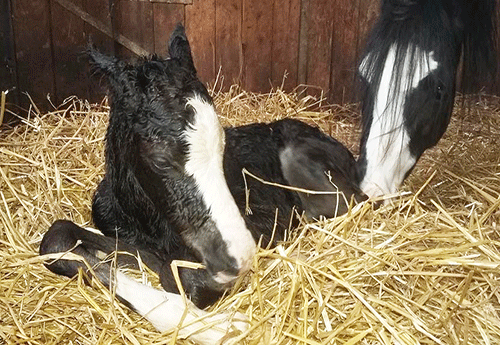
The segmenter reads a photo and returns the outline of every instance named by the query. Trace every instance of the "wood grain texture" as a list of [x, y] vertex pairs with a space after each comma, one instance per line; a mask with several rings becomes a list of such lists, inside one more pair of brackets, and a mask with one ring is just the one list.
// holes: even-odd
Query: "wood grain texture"
[[299, 48], [300, 20], [301, 0], [275, 0], [273, 14], [273, 34], [272, 57], [272, 74], [271, 83], [273, 87], [282, 85], [285, 90], [290, 91], [294, 89], [298, 84], [298, 68]]
[[184, 5], [179, 4], [159, 3], [153, 3], [153, 16], [154, 44], [154, 52], [162, 56], [166, 56], [168, 49], [168, 43], [170, 35], [177, 23], [185, 23]]
[[[19, 93], [16, 87], [18, 79], [17, 78], [17, 71], [14, 41], [13, 30], [11, 19], [12, 12], [10, 8], [10, 1], [0, 1], [0, 91], [8, 91], [8, 101], [15, 104], [19, 102]], [[7, 123], [10, 119], [10, 114], [5, 114], [3, 119]]]
[[356, 69], [358, 24], [359, 13], [358, 12], [359, 0], [354, 1], [348, 0], [335, 0], [333, 3], [335, 10], [332, 15], [333, 30], [331, 56], [330, 83], [329, 87], [328, 100], [334, 103], [344, 103], [352, 98]]
[[241, 44], [242, 48], [243, 63], [242, 76], [242, 84], [245, 89], [254, 90], [257, 92], [266, 92], [271, 88], [272, 72], [272, 59], [273, 35], [275, 31], [273, 29], [273, 3], [269, 2], [249, 0], [243, 0], [242, 33], [242, 40]]
[[16, 50], [15, 54], [18, 82], [17, 89], [21, 95], [19, 99], [19, 105], [23, 107], [29, 106], [29, 100], [23, 93], [28, 93], [36, 104], [43, 108], [50, 106], [47, 101], [47, 94], [54, 96], [56, 92], [55, 88], [51, 34], [50, 9], [50, 3], [44, 0], [18, 0], [12, 2], [12, 24]]
[[299, 36], [298, 55], [297, 78], [297, 85], [305, 85], [307, 81], [307, 68], [309, 39], [309, 12], [310, 0], [301, 0], [300, 9], [300, 19]]
[[332, 17], [335, 9], [331, 1], [325, 0], [309, 0], [309, 6], [308, 11], [305, 17], [308, 26], [307, 35], [307, 46], [306, 77], [305, 84], [318, 88], [315, 90], [310, 89], [310, 92], [319, 96], [321, 94], [328, 95], [330, 90], [330, 83], [332, 51], [333, 25]]
[[193, 4], [185, 6], [186, 23], [186, 32], [189, 39], [194, 61], [201, 82], [213, 84], [217, 74], [215, 54], [216, 46], [216, 8], [215, 0], [193, 0]]
[[[94, 1], [92, 0], [85, 0], [83, 10], [92, 18], [100, 23], [108, 29], [105, 31], [95, 27], [86, 21], [83, 26], [84, 32], [85, 45], [87, 45], [89, 40], [103, 52], [107, 54], [115, 55], [113, 39], [109, 34], [112, 33], [112, 28], [110, 12], [110, 0], [104, 0]], [[106, 93], [106, 85], [99, 80], [96, 76], [92, 74], [88, 58], [86, 56], [83, 60], [80, 56], [78, 61], [82, 72], [80, 76], [83, 92], [86, 96], [84, 97], [91, 102], [100, 102]]]
[[216, 62], [215, 67], [218, 72], [220, 68], [221, 73], [224, 78], [224, 85], [227, 87], [234, 83], [240, 83], [243, 68], [242, 43], [242, 0], [216, 0], [216, 20], [215, 24], [216, 40]]
[[[2, 63], [0, 87], [5, 88], [15, 85], [18, 98], [10, 96], [8, 100], [26, 107], [30, 103], [24, 93], [29, 93], [40, 108], [52, 108], [46, 98], [49, 93], [54, 104], [73, 94], [94, 101], [100, 100], [104, 93], [101, 83], [90, 75], [87, 58], [82, 54], [90, 37], [98, 48], [106, 53], [128, 58], [156, 52], [162, 56], [166, 56], [169, 34], [178, 22], [184, 23], [200, 78], [206, 84], [213, 84], [220, 72], [224, 79], [218, 81], [217, 90], [223, 84], [226, 88], [237, 82], [247, 91], [268, 92], [271, 88], [283, 85], [286, 91], [291, 91], [301, 84], [310, 85], [309, 93], [326, 96], [330, 103], [342, 103], [359, 100], [359, 95], [355, 69], [363, 52], [367, 35], [377, 19], [381, 0], [274, 0], [270, 1], [236, 0], [4, 0], [1, 6], [3, 18], [11, 18], [10, 25], [3, 19], [0, 33], [2, 41], [0, 56]], [[485, 87], [486, 93], [500, 93], [500, 67], [495, 81]]]
[[[58, 27], [52, 31], [52, 38], [54, 57], [54, 61], [56, 94], [53, 100], [55, 104], [59, 104], [67, 97], [73, 95], [77, 95], [88, 98], [90, 95], [85, 91], [88, 91], [85, 81], [88, 80], [88, 71], [85, 67], [87, 60], [85, 53], [86, 39], [85, 34], [84, 21], [77, 15], [69, 11], [65, 8], [55, 1], [52, 1], [51, 22]], [[85, 5], [84, 0], [70, 0], [74, 5], [83, 10]]]
[[[154, 22], [153, 7], [153, 3], [148, 2], [130, 1], [119, 1], [115, 0], [114, 2], [115, 10], [114, 8], [113, 28], [117, 34], [120, 34], [130, 40], [149, 53], [153, 53], [155, 48], [154, 29], [153, 20]], [[132, 57], [136, 55], [133, 52], [121, 45], [115, 43], [115, 52], [119, 55]]]
[[355, 69], [354, 72], [354, 82], [352, 88], [352, 92], [346, 96], [346, 101], [360, 101], [362, 96], [360, 80], [358, 78], [357, 67], [365, 51], [368, 34], [375, 24], [378, 17], [381, 0], [358, 0], [359, 2], [358, 7], [356, 39], [355, 55], [352, 58], [352, 63]]

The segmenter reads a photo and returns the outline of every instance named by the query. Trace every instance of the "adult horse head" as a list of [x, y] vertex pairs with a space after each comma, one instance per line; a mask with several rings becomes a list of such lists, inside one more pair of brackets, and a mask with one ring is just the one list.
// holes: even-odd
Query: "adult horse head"
[[380, 17], [370, 35], [366, 52], [359, 66], [359, 73], [366, 87], [363, 102], [363, 129], [360, 155], [357, 164], [360, 187], [369, 197], [394, 193], [411, 171], [424, 151], [437, 143], [447, 128], [453, 108], [456, 81], [461, 59], [463, 60], [463, 73], [469, 85], [475, 86], [483, 74], [495, 69], [494, 31], [496, 0], [475, 1], [459, 0], [430, 1], [426, 0], [385, 0], [382, 4]]

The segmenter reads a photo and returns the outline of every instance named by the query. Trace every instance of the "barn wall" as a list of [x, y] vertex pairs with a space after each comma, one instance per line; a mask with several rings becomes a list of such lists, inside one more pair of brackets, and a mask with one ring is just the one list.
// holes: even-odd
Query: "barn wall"
[[0, 79], [0, 90], [6, 90], [15, 86], [16, 90], [9, 95], [8, 101], [27, 106], [27, 92], [41, 108], [51, 108], [47, 98], [48, 93], [53, 104], [58, 104], [71, 94], [94, 101], [99, 101], [104, 93], [98, 79], [90, 77], [87, 60], [83, 52], [89, 37], [101, 51], [126, 57], [150, 53], [165, 54], [169, 34], [178, 21], [185, 25], [192, 47], [195, 62], [201, 79], [212, 86], [216, 80], [225, 87], [239, 82], [247, 91], [268, 92], [271, 87], [283, 86], [288, 92], [299, 85], [311, 86], [309, 93], [323, 93], [331, 103], [351, 102], [355, 93], [353, 89], [356, 63], [361, 53], [367, 32], [376, 19], [380, 0], [271, 0], [265, 1], [243, 0], [2, 0], [0, 36], [2, 40]]

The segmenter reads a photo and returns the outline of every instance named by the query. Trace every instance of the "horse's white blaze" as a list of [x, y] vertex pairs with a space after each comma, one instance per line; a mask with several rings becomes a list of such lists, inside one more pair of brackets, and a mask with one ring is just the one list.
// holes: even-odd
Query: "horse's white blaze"
[[[180, 326], [179, 337], [183, 338], [187, 337], [197, 343], [209, 345], [218, 344], [233, 327], [241, 331], [245, 331], [248, 327], [247, 319], [245, 315], [240, 313], [212, 314], [199, 309], [190, 301], [177, 294], [170, 293], [139, 283], [117, 270], [115, 278], [115, 288], [116, 294], [128, 302], [138, 313], [149, 321], [160, 332], [173, 330], [176, 327]], [[183, 314], [187, 314], [184, 319]]]
[[[224, 174], [223, 165], [224, 140], [225, 136], [224, 131], [219, 122], [214, 106], [202, 100], [198, 95], [188, 100], [187, 104], [193, 107], [195, 115], [194, 122], [186, 132], [186, 136], [189, 147], [188, 157], [185, 168], [187, 172], [193, 176], [202, 195], [205, 203], [210, 210], [212, 216], [228, 249], [228, 254], [236, 259], [241, 272], [251, 268], [252, 259], [256, 251], [256, 244], [244, 221], [227, 185]], [[213, 278], [223, 284], [231, 282], [235, 277], [220, 274]]]
[[[366, 144], [366, 173], [360, 185], [363, 192], [369, 196], [377, 196], [394, 193], [402, 183], [406, 174], [416, 162], [417, 158], [410, 153], [409, 144], [410, 140], [409, 135], [404, 125], [404, 105], [407, 94], [404, 90], [411, 90], [417, 87], [419, 82], [438, 67], [438, 63], [433, 57], [433, 53], [422, 53], [416, 48], [415, 57], [421, 57], [414, 59], [415, 66], [411, 66], [412, 60], [407, 57], [403, 64], [402, 80], [397, 84], [399, 89], [394, 90], [392, 71], [396, 62], [396, 46], [391, 46], [386, 59], [379, 86], [375, 93], [373, 115], [372, 122]], [[362, 62], [360, 66], [360, 73], [370, 82], [369, 72], [365, 70], [366, 63]], [[393, 98], [390, 94], [395, 93]]]

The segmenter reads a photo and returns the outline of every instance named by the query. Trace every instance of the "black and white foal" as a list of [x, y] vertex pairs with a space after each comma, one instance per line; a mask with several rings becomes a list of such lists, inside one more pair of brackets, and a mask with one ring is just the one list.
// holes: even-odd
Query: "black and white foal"
[[[170, 265], [174, 259], [203, 263], [204, 269], [181, 268], [179, 272], [184, 290], [194, 304], [188, 304], [188, 322], [204, 313], [193, 306], [204, 307], [216, 301], [240, 274], [249, 271], [258, 241], [266, 245], [282, 239], [294, 215], [294, 208], [310, 217], [331, 216], [344, 212], [351, 197], [362, 198], [355, 182], [355, 161], [350, 152], [338, 142], [314, 128], [295, 120], [284, 120], [269, 124], [256, 124], [224, 130], [219, 123], [212, 100], [203, 84], [198, 80], [184, 29], [179, 25], [170, 38], [168, 60], [157, 57], [143, 58], [133, 65], [90, 49], [90, 56], [97, 70], [108, 78], [111, 107], [109, 125], [106, 137], [106, 173], [95, 194], [92, 210], [95, 225], [105, 236], [83, 229], [68, 221], [56, 221], [42, 239], [40, 254], [71, 251], [85, 258], [101, 281], [116, 290], [116, 295], [149, 320], [161, 331], [177, 327], [187, 307], [179, 294]], [[100, 260], [116, 250], [135, 254], [159, 275], [164, 292], [133, 281], [118, 270], [114, 274], [110, 263]], [[245, 322], [228, 322], [225, 315], [215, 315], [206, 321], [220, 323], [219, 327], [192, 334], [190, 338], [201, 343], [213, 344], [224, 336], [231, 325], [244, 330]], [[62, 259], [46, 265], [52, 272], [73, 277], [84, 263]], [[331, 194], [300, 193], [243, 176], [243, 168], [266, 181], [318, 191], [327, 191]], [[135, 264], [128, 254], [116, 256], [118, 267]], [[186, 335], [200, 326], [195, 324], [181, 331]]]
[[361, 189], [369, 196], [377, 196], [396, 192], [423, 152], [437, 143], [447, 128], [453, 107], [458, 66], [461, 58], [463, 62], [462, 74], [469, 86], [476, 86], [482, 82], [481, 77], [495, 69], [495, 42], [496, 0], [411, 0], [383, 0], [381, 7], [381, 15], [370, 35], [365, 55], [359, 66], [359, 72], [366, 86], [366, 92], [363, 98], [363, 128], [360, 157], [358, 161], [358, 173]]

